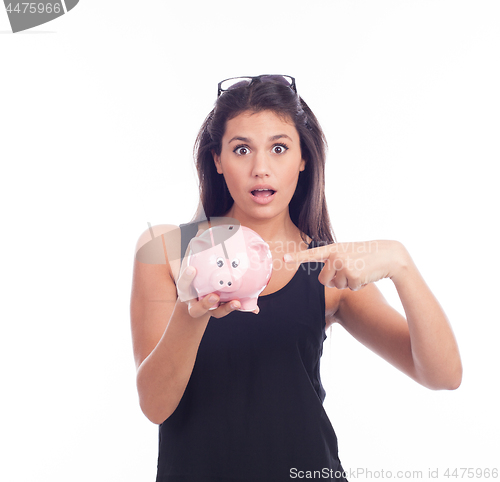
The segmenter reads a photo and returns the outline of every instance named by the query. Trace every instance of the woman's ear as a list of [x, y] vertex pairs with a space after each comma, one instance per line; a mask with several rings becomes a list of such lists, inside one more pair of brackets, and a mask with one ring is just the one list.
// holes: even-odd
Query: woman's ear
[[216, 169], [218, 173], [219, 174], [223, 174], [220, 160], [220, 156], [216, 154], [214, 150], [211, 151], [213, 157]]
[[304, 171], [306, 165], [306, 161], [303, 159], [302, 159], [299, 166], [299, 171]]

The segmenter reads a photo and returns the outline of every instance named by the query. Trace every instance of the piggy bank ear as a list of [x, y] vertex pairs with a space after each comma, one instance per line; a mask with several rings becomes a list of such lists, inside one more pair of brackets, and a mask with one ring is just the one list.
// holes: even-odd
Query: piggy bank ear
[[270, 250], [268, 244], [261, 241], [255, 240], [257, 241], [250, 242], [247, 246], [247, 251], [250, 256], [257, 256], [260, 262], [263, 262], [266, 258], [270, 258], [271, 256]]
[[211, 243], [209, 238], [206, 234], [206, 230], [205, 232], [198, 236], [191, 239], [189, 246], [190, 247], [193, 254], [197, 254], [203, 251], [212, 247], [212, 243]]

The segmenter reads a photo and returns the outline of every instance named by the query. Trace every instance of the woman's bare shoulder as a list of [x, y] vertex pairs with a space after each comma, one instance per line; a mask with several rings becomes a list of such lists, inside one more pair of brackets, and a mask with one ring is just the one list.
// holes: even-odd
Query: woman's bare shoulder
[[179, 231], [179, 227], [175, 225], [171, 224], [157, 224], [159, 225], [150, 226], [140, 234], [136, 244], [136, 252], [142, 248], [145, 244], [150, 242], [153, 239], [160, 236], [169, 233], [175, 234], [175, 231]]
[[[180, 226], [169, 224], [160, 224], [151, 226], [140, 235], [136, 245], [136, 258], [139, 262], [151, 264], [166, 264], [168, 268], [170, 276], [176, 282], [180, 271], [182, 259], [181, 232]], [[209, 226], [206, 221], [190, 222], [189, 224], [197, 225], [198, 230], [206, 230]]]
[[150, 226], [140, 234], [136, 244], [135, 257], [138, 262], [146, 264], [161, 265], [167, 265], [170, 275], [175, 282], [178, 271], [178, 262], [180, 255], [181, 249], [180, 245], [181, 241], [181, 235], [179, 226], [171, 224], [157, 224], [159, 225]]

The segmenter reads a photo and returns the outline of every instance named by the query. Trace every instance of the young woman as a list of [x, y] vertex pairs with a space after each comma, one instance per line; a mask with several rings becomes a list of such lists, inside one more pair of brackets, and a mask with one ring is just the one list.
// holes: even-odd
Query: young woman
[[[346, 480], [339, 457], [335, 433], [322, 406], [325, 394], [320, 380], [319, 365], [326, 328], [339, 322], [350, 334], [419, 383], [433, 389], [455, 389], [460, 385], [462, 368], [456, 341], [444, 312], [425, 283], [404, 246], [396, 241], [335, 243], [326, 207], [324, 189], [325, 140], [317, 119], [297, 93], [294, 79], [287, 76], [262, 76], [221, 81], [216, 105], [205, 121], [197, 138], [196, 159], [200, 182], [200, 206], [197, 222], [180, 226], [156, 226], [145, 232], [138, 243], [138, 249], [155, 239], [162, 241], [155, 244], [164, 259], [156, 264], [135, 260], [131, 305], [132, 331], [140, 406], [149, 420], [160, 425], [157, 481], [269, 481], [276, 482], [314, 475], [323, 479]], [[188, 241], [200, 230], [208, 228], [211, 218], [230, 218], [256, 231], [269, 245], [274, 260], [271, 280], [258, 299], [258, 308], [252, 313], [239, 311], [239, 300], [221, 304], [216, 293], [200, 299], [182, 301], [177, 294], [188, 291], [196, 270], [179, 270]], [[394, 282], [406, 313], [406, 319], [389, 306], [373, 282], [388, 277]]]

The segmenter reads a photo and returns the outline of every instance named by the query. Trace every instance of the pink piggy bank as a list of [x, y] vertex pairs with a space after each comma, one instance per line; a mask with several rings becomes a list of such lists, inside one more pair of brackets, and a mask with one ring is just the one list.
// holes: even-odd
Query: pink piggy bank
[[257, 306], [257, 298], [267, 285], [270, 279], [272, 271], [272, 256], [268, 245], [259, 235], [249, 228], [236, 224], [234, 225], [219, 225], [206, 230], [199, 236], [190, 240], [191, 253], [188, 259], [188, 265], [196, 268], [196, 275], [192, 283], [199, 299], [212, 292], [217, 293], [220, 297], [221, 303], [237, 299], [241, 304], [240, 311], [253, 311]]

